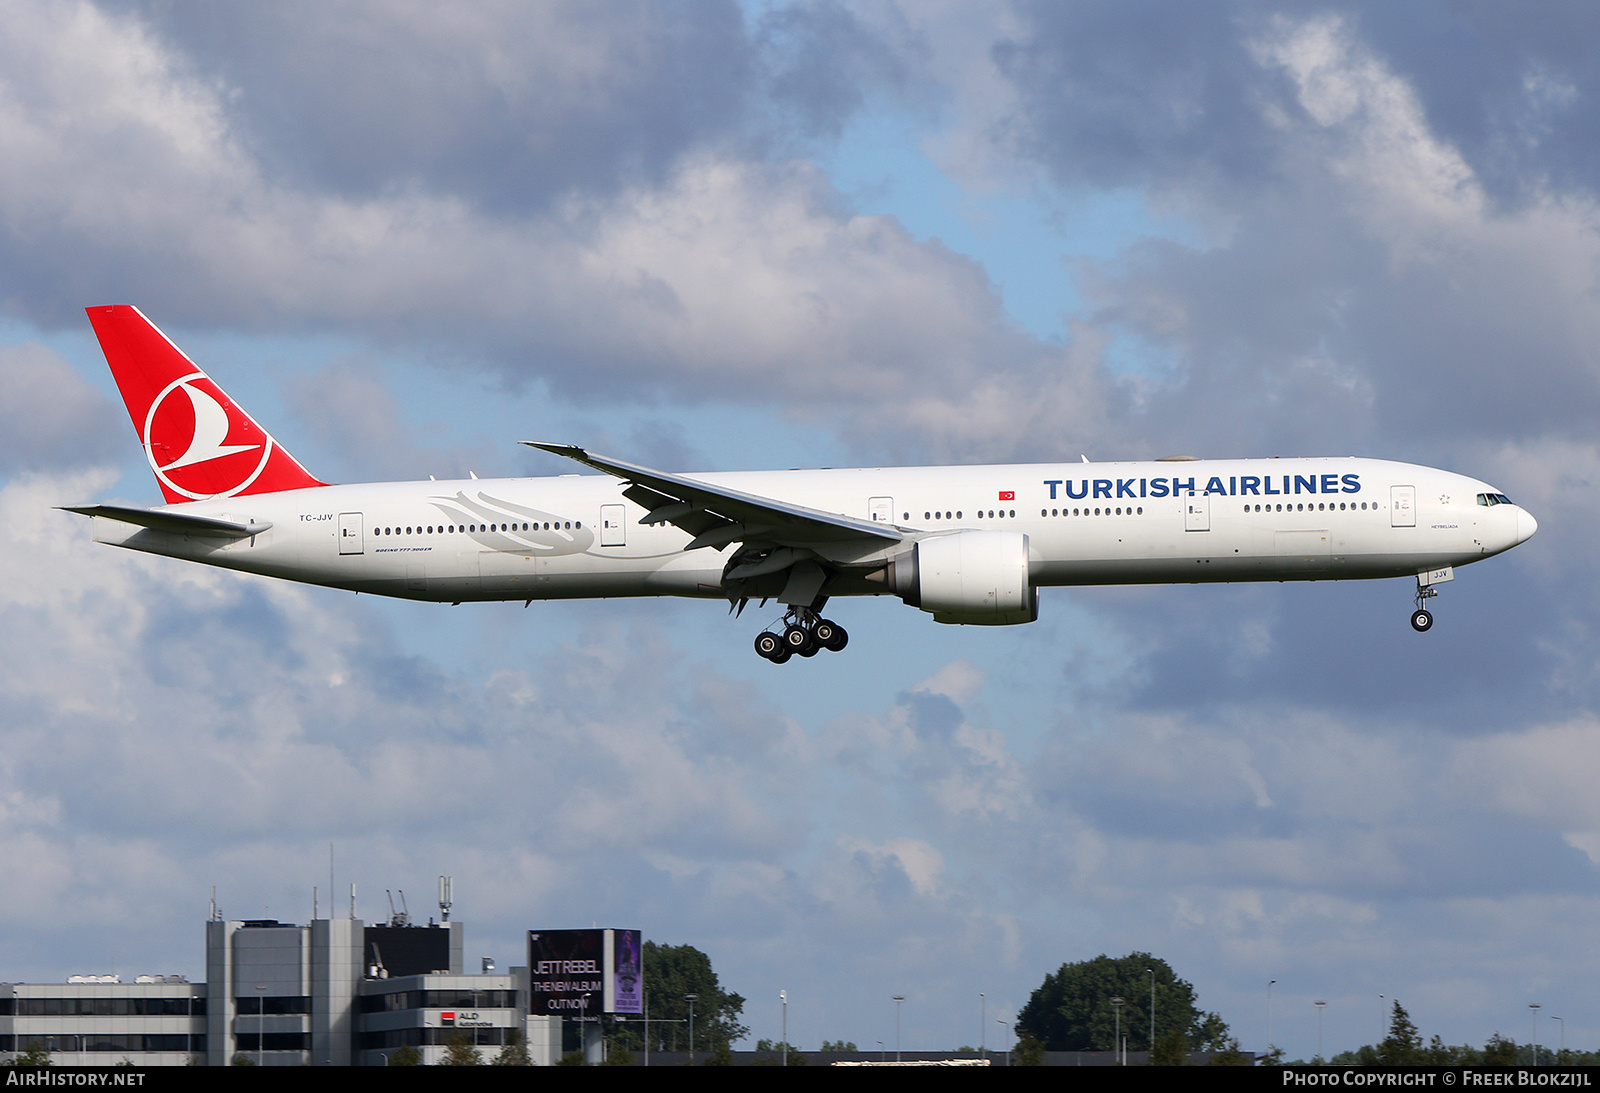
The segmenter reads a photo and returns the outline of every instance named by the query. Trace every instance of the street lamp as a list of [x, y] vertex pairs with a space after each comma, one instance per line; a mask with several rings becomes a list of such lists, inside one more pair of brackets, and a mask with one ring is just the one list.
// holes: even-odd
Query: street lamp
[[[588, 1007], [590, 1003], [592, 992], [584, 992], [581, 997], [582, 1005], [579, 1020], [580, 1032], [583, 1039], [585, 1055], [587, 1059], [589, 1041], [587, 1035], [589, 1017], [588, 1012]], [[602, 1039], [600, 1055], [603, 1063], [605, 1057], [604, 1044]], [[476, 1029], [474, 1029], [474, 1044], [476, 1044]]]
[[1115, 1019], [1114, 1059], [1120, 1054], [1121, 1045], [1120, 1026], [1120, 1010], [1126, 1001], [1120, 996], [1115, 996], [1109, 1000], [1114, 1009]]
[[1005, 1065], [1009, 1068], [1009, 1061], [1011, 1050], [1012, 1037], [1011, 1032], [1011, 1024], [1003, 1019], [997, 1019], [997, 1022], [1007, 1029], [1005, 1056]]
[[1532, 1012], [1533, 1022], [1533, 1034], [1532, 1047], [1533, 1057], [1532, 1066], [1538, 1066], [1538, 1040], [1537, 1025], [1538, 1011], [1542, 1008], [1540, 1004], [1530, 1002], [1529, 1007]]
[[1150, 979], [1150, 1011], [1149, 1034], [1149, 1047], [1152, 1057], [1154, 1052], [1155, 1038], [1155, 982], [1153, 969], [1146, 969]]
[[985, 1047], [986, 1045], [985, 1037], [986, 1033], [986, 997], [984, 993], [980, 992], [980, 1038], [979, 1057], [986, 1057]]
[[1276, 981], [1270, 979], [1267, 985], [1266, 1013], [1267, 1025], [1267, 1051], [1270, 1052], [1273, 1046], [1273, 1041], [1271, 1032], [1272, 1016], [1272, 1007], [1271, 1002], [1272, 988]]
[[1323, 1050], [1323, 1009], [1327, 1003], [1323, 1000], [1316, 1000], [1313, 1004], [1317, 1007], [1318, 1021], [1318, 1048], [1317, 1059], [1318, 1063], [1324, 1063]]
[[786, 1067], [787, 1063], [787, 1050], [788, 1046], [787, 1041], [786, 1025], [787, 1013], [787, 994], [786, 990], [780, 990], [780, 1000], [782, 1007], [782, 1022], [781, 1026], [782, 1030], [782, 1060], [781, 1065]]
[[896, 1004], [896, 1055], [897, 1063], [901, 1061], [901, 1005], [904, 1001], [906, 997], [897, 995], [891, 998]]
[[683, 996], [689, 1005], [689, 1064], [694, 1066], [694, 1052], [693, 1048], [694, 1026], [694, 1005], [697, 999], [697, 994], [687, 994]]

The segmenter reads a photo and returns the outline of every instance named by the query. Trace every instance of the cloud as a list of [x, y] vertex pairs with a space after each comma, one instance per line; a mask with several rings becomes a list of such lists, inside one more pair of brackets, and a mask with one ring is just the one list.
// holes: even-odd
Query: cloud
[[1596, 337], [1595, 274], [1600, 222], [1591, 188], [1562, 189], [1532, 177], [1511, 206], [1492, 199], [1475, 164], [1438, 133], [1412, 80], [1362, 37], [1356, 17], [1235, 17], [1220, 9], [1175, 16], [1147, 34], [1110, 15], [1091, 27], [1056, 9], [1032, 11], [1031, 35], [1003, 67], [1018, 92], [1009, 130], [1015, 148], [1057, 175], [1064, 185], [1135, 185], [1156, 202], [1189, 212], [1195, 238], [1147, 238], [1115, 260], [1085, 265], [1084, 279], [1110, 359], [1145, 351], [1168, 364], [1140, 382], [1124, 437], [1164, 436], [1166, 445], [1211, 453], [1339, 451], [1380, 446], [1404, 455], [1491, 436], [1525, 442], [1538, 435], [1583, 436], [1599, 393], [1590, 357]]
[[431, 475], [441, 478], [466, 478], [469, 473], [494, 474], [508, 458], [505, 448], [488, 442], [442, 447], [419, 443], [419, 438], [439, 434], [438, 424], [429, 422], [407, 423], [384, 373], [370, 362], [347, 357], [331, 361], [316, 371], [294, 377], [287, 386], [285, 402], [314, 442], [335, 460], [330, 467], [319, 467], [315, 473], [330, 481], [419, 480]]
[[1253, 78], [1233, 10], [1216, 5], [1175, 9], [1144, 2], [1117, 8], [1078, 8], [1046, 3], [1018, 4], [1018, 24], [993, 44], [994, 63], [1017, 90], [1014, 116], [987, 121], [992, 145], [1001, 156], [1041, 160], [1067, 189], [1150, 185], [1158, 190], [1257, 187], [1271, 171], [1271, 142], [1253, 120]]
[[1463, 744], [1453, 761], [1450, 777], [1459, 781], [1463, 793], [1472, 795], [1515, 817], [1531, 820], [1561, 832], [1564, 840], [1587, 855], [1592, 864], [1600, 865], [1600, 805], [1593, 799], [1591, 775], [1600, 763], [1600, 725], [1590, 713], [1566, 723], [1530, 727]]
[[121, 412], [90, 386], [58, 354], [38, 344], [0, 346], [0, 435], [0, 474], [90, 466], [104, 462], [123, 447]]
[[517, 216], [547, 208], [571, 192], [608, 193], [625, 184], [648, 185], [665, 177], [683, 152], [738, 137], [756, 77], [754, 52], [736, 4], [716, 1], [669, 13], [647, 3], [477, 4], [464, 10], [350, 0], [333, 4], [295, 3], [256, 9], [181, 2], [131, 5], [148, 34], [168, 44], [174, 74], [222, 90], [231, 126], [273, 183], [362, 203], [402, 189], [456, 197], [495, 216]]
[[[159, 27], [82, 4], [22, 9], [10, 43], [12, 77], [0, 92], [0, 151], [13, 166], [0, 192], [0, 237], [13, 276], [0, 284], [15, 309], [39, 322], [74, 322], [81, 299], [133, 299], [165, 325], [345, 329], [382, 342], [401, 340], [495, 368], [511, 386], [540, 381], [573, 396], [779, 404], [787, 414], [827, 421], [861, 447], [938, 456], [1009, 454], [1021, 437], [1050, 428], [1097, 436], [1110, 397], [1090, 336], [1068, 350], [1036, 344], [1011, 326], [982, 268], [934, 241], [917, 241], [893, 218], [852, 215], [817, 170], [800, 161], [763, 162], [722, 144], [689, 141], [644, 173], [608, 171], [615, 185], [564, 188], [547, 203], [507, 210], [445, 176], [422, 186], [381, 154], [351, 153], [373, 170], [388, 170], [383, 185], [328, 185], [323, 171], [275, 171], [240, 97], [201, 75]], [[491, 27], [470, 19], [427, 48], [449, 51], [451, 41], [484, 43]], [[398, 32], [413, 46], [425, 38], [402, 15], [376, 20], [374, 42]], [[257, 60], [266, 65], [292, 21], [272, 17]], [[572, 113], [530, 91], [527, 101], [574, 125]], [[486, 174], [483, 154], [460, 161], [474, 179]], [[444, 78], [437, 66], [425, 65], [409, 79]], [[407, 113], [385, 102], [385, 126]], [[651, 85], [650, 98], [670, 98], [670, 88]], [[614, 61], [605, 48], [588, 64]]]

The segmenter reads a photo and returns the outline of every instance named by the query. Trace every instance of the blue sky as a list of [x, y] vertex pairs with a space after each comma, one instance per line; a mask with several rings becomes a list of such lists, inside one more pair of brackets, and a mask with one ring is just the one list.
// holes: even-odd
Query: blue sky
[[[480, 5], [470, 18], [357, 3], [248, 10], [182, 3], [18, 4], [0, 52], [0, 416], [0, 635], [0, 851], [16, 880], [0, 897], [9, 979], [108, 970], [201, 972], [200, 924], [212, 884], [226, 914], [305, 919], [331, 843], [371, 917], [386, 887], [424, 896], [450, 872], [471, 948], [513, 965], [522, 930], [602, 921], [707, 950], [758, 1036], [776, 1036], [781, 988], [796, 1043], [889, 1038], [899, 992], [908, 1048], [976, 1042], [979, 992], [1005, 1017], [1061, 962], [1145, 949], [1166, 959], [1254, 1050], [1265, 1042], [1265, 983], [1275, 978], [1273, 1036], [1294, 1058], [1314, 1054], [1318, 997], [1330, 1051], [1373, 1040], [1377, 995], [1401, 999], [1422, 1031], [1455, 1043], [1526, 1034], [1529, 1002], [1566, 1019], [1569, 1046], [1600, 1042], [1588, 1000], [1600, 841], [1594, 542], [1600, 222], [1594, 19], [1585, 7], [1228, 3], [1205, 6], [749, 4]], [[1489, 479], [1539, 516], [1540, 535], [1513, 554], [1460, 572], [1425, 639], [1410, 632], [1408, 583], [1046, 590], [1040, 622], [1007, 629], [943, 627], [896, 601], [839, 604], [850, 649], [776, 670], [748, 648], [771, 614], [668, 601], [434, 607], [287, 586], [97, 547], [61, 503], [159, 499], [81, 309], [102, 302], [136, 302], [305, 463], [330, 480], [566, 472], [517, 440], [564, 440], [667, 469], [1360, 453], [1448, 467]]]

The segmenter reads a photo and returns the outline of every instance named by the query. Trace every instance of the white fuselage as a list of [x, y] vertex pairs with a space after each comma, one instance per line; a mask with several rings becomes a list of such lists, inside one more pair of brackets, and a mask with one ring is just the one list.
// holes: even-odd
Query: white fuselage
[[[914, 536], [973, 529], [1017, 531], [1028, 536], [1028, 580], [1035, 586], [1097, 584], [1343, 579], [1405, 576], [1472, 562], [1508, 549], [1532, 535], [1534, 520], [1514, 503], [1482, 503], [1479, 495], [1499, 496], [1483, 482], [1450, 472], [1382, 460], [1335, 458], [1010, 465], [747, 472], [692, 475], [701, 481], [830, 513], [891, 524]], [[254, 537], [227, 539], [94, 520], [99, 541], [249, 572], [368, 593], [442, 602], [659, 595], [725, 597], [721, 578], [730, 547], [683, 550], [691, 536], [669, 524], [641, 525], [645, 510], [621, 496], [626, 484], [601, 474], [554, 477], [328, 486], [170, 506], [171, 510], [272, 526]], [[864, 579], [833, 594], [883, 594], [889, 589]]]

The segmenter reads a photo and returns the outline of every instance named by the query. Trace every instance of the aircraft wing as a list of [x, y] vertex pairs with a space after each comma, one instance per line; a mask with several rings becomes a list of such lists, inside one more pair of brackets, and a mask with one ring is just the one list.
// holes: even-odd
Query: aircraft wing
[[810, 508], [604, 457], [576, 446], [524, 441], [526, 445], [571, 459], [629, 483], [624, 495], [648, 511], [641, 523], [651, 524], [669, 522], [695, 537], [684, 549], [757, 541], [795, 547], [852, 540], [887, 547], [906, 538], [895, 526]]
[[268, 530], [274, 525], [269, 521], [253, 521], [248, 524], [222, 519], [160, 509], [147, 509], [125, 506], [98, 504], [79, 506], [60, 506], [61, 510], [93, 517], [102, 517], [155, 530], [233, 538], [252, 536]]

